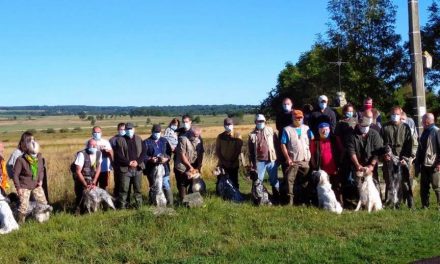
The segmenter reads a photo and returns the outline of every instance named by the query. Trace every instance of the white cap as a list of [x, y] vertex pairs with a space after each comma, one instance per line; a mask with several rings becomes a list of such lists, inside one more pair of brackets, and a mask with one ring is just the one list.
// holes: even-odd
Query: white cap
[[324, 101], [328, 102], [328, 99], [326, 95], [323, 95], [319, 96], [318, 100], [319, 102]]
[[255, 118], [255, 121], [266, 121], [266, 120], [263, 114], [257, 114]]

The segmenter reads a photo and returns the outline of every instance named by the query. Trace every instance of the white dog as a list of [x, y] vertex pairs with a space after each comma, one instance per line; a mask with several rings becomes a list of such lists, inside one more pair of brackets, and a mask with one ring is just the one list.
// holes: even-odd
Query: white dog
[[342, 213], [343, 209], [341, 205], [337, 200], [333, 190], [332, 191], [332, 186], [329, 181], [329, 176], [325, 171], [321, 170], [317, 171], [312, 172], [312, 177], [316, 177], [317, 181], [319, 179], [318, 185], [317, 186], [317, 190], [319, 205], [322, 208], [338, 214]]
[[354, 211], [359, 211], [362, 205], [368, 209], [368, 212], [374, 211], [378, 211], [382, 209], [382, 202], [380, 197], [379, 192], [374, 183], [371, 171], [368, 175], [366, 172], [358, 172], [356, 176], [360, 178], [360, 181], [363, 177], [363, 182], [358, 184], [358, 189], [360, 198], [357, 207]]
[[19, 226], [14, 217], [11, 209], [8, 203], [8, 199], [4, 197], [4, 196], [0, 194], [0, 234], [6, 234], [19, 229]]

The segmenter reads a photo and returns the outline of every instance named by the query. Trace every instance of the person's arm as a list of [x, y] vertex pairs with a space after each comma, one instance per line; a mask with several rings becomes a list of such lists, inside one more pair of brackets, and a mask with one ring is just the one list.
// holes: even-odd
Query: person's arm
[[240, 136], [239, 138], [237, 138], [235, 151], [233, 156], [235, 161], [236, 160], [239, 159], [240, 154], [241, 154], [243, 143], [242, 139], [241, 138]]
[[186, 156], [187, 149], [188, 139], [181, 138], [181, 139], [177, 147], [177, 155], [179, 155], [180, 159], [181, 160], [183, 165], [190, 171], [194, 169], [189, 161]]
[[249, 156], [249, 160], [251, 168], [256, 169], [255, 151], [254, 143], [251, 141], [251, 137], [249, 136], [248, 144]]
[[100, 156], [99, 154], [99, 160], [97, 155], [96, 157], [96, 162], [95, 160], [96, 166], [96, 168], [95, 175], [94, 175], [92, 183], [96, 186], [101, 172], [101, 166], [103, 157], [103, 153], [101, 152]]
[[[88, 187], [86, 186], [88, 185], [82, 173], [82, 169], [84, 165], [84, 160], [85, 158], [83, 154], [82, 153], [78, 153], [77, 156], [75, 163], [76, 169], [76, 176], [78, 181], [83, 184], [84, 187]], [[83, 158], [80, 157], [82, 156]]]
[[143, 144], [141, 139], [139, 139], [141, 142], [141, 153], [137, 159], [135, 160], [134, 165], [135, 165], [134, 167], [142, 169], [142, 170], [145, 169], [144, 158], [145, 160], [146, 152], [146, 146]]
[[402, 149], [400, 157], [401, 161], [402, 159], [406, 161], [410, 158], [411, 158], [412, 154], [413, 138], [411, 134], [410, 128], [405, 124], [405, 135]]
[[40, 159], [39, 162], [38, 167], [38, 171], [37, 186], [42, 186], [43, 181], [44, 177], [44, 171], [43, 158], [41, 157], [38, 158], [41, 159], [41, 167], [40, 164]]
[[292, 165], [292, 161], [289, 156], [287, 148], [286, 144], [287, 145], [289, 141], [287, 133], [285, 129], [283, 129], [280, 142], [281, 144], [280, 149], [281, 147], [281, 152], [284, 157], [286, 162], [289, 166]]
[[217, 157], [219, 161], [219, 165], [222, 166], [228, 166], [226, 159], [223, 156], [221, 152], [221, 143], [220, 136], [221, 135], [217, 136], [215, 150], [215, 154]]
[[18, 158], [15, 162], [14, 168], [13, 170], [14, 172], [13, 177], [14, 175], [13, 179], [15, 187], [19, 195], [21, 195], [21, 188], [19, 178], [20, 174], [22, 170], [22, 163]]
[[354, 134], [352, 134], [347, 141], [347, 152], [353, 164], [357, 171], [359, 171], [362, 169], [362, 165], [359, 162], [357, 158], [356, 149], [356, 135]]

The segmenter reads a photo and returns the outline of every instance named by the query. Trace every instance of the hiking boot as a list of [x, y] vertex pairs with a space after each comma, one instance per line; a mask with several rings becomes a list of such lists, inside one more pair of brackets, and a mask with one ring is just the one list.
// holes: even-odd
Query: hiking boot
[[278, 205], [280, 202], [280, 197], [281, 199], [279, 188], [275, 187], [272, 187], [272, 192], [273, 204]]

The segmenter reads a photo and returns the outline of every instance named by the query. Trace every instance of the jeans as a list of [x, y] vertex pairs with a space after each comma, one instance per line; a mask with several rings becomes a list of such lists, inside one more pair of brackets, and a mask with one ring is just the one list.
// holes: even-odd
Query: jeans
[[265, 172], [267, 172], [269, 176], [269, 181], [271, 186], [275, 188], [279, 188], [278, 173], [278, 165], [273, 161], [257, 161], [256, 164], [258, 176], [258, 179], [262, 182], [263, 182], [265, 174]]
[[123, 173], [122, 174], [120, 178], [120, 189], [118, 199], [118, 206], [121, 208], [126, 208], [127, 206], [128, 193], [129, 191], [130, 185], [133, 185], [134, 193], [135, 207], [139, 208], [142, 204], [141, 186], [142, 172], [143, 171], [131, 170], [130, 171]]

